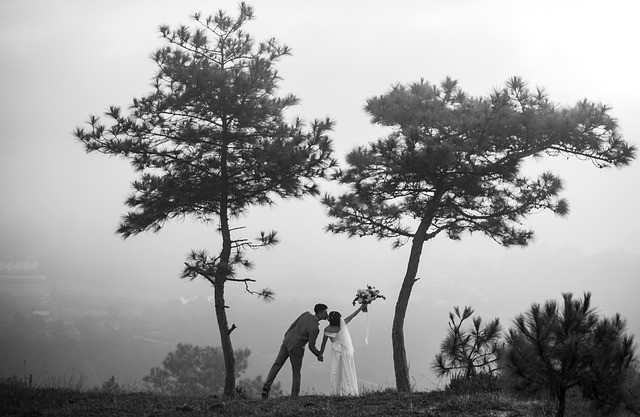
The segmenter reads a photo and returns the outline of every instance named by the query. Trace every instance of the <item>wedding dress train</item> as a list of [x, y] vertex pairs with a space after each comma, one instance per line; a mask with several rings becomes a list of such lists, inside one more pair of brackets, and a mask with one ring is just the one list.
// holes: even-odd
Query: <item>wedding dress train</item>
[[340, 322], [340, 331], [337, 333], [325, 332], [331, 341], [331, 395], [359, 395], [354, 356], [354, 351], [352, 341], [347, 327], [345, 321], [341, 317]]

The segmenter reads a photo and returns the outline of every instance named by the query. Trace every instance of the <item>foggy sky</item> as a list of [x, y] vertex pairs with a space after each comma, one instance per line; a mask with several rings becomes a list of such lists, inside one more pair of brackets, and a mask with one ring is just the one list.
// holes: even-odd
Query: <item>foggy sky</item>
[[[148, 93], [155, 67], [148, 55], [163, 44], [157, 29], [159, 24], [190, 24], [194, 11], [208, 15], [222, 8], [236, 15], [236, 1], [113, 1], [109, 2], [6, 0], [0, 2], [0, 78], [3, 82], [0, 113], [0, 259], [36, 260], [51, 282], [68, 291], [133, 294], [155, 297], [211, 293], [205, 283], [179, 281], [185, 255], [191, 248], [217, 251], [220, 241], [213, 227], [189, 221], [169, 223], [160, 233], [135, 236], [125, 240], [114, 234], [135, 174], [125, 160], [86, 153], [71, 133], [92, 114], [100, 114], [111, 105], [129, 106], [133, 98]], [[462, 89], [473, 95], [485, 95], [513, 76], [520, 76], [532, 86], [545, 86], [552, 101], [569, 106], [584, 98], [610, 105], [626, 140], [640, 146], [640, 86], [637, 81], [640, 63], [635, 47], [640, 34], [632, 1], [513, 2], [509, 1], [311, 1], [277, 0], [254, 2], [256, 18], [246, 29], [259, 41], [273, 36], [291, 47], [293, 55], [278, 62], [282, 94], [294, 93], [302, 102], [289, 113], [309, 120], [328, 116], [337, 122], [332, 136], [339, 159], [351, 148], [378, 139], [383, 130], [371, 125], [363, 109], [366, 98], [386, 92], [392, 84], [425, 80], [436, 83], [448, 76], [458, 80]], [[527, 247], [506, 249], [478, 234], [453, 243], [442, 236], [426, 244], [405, 327], [412, 376], [419, 388], [438, 385], [428, 367], [446, 331], [447, 313], [456, 305], [472, 305], [484, 318], [500, 317], [505, 326], [532, 303], [560, 297], [562, 292], [593, 292], [593, 302], [605, 316], [618, 312], [628, 319], [630, 329], [640, 338], [639, 277], [638, 215], [640, 162], [621, 169], [598, 169], [589, 162], [557, 158], [541, 160], [527, 167], [534, 172], [552, 170], [565, 180], [564, 196], [570, 203], [570, 215], [561, 219], [548, 212], [533, 215], [525, 223], [536, 232], [536, 240]], [[322, 231], [329, 220], [319, 202], [310, 198], [251, 210], [246, 218], [237, 221], [245, 237], [256, 237], [261, 230], [278, 230], [282, 243], [273, 249], [249, 254], [257, 267], [245, 275], [276, 291], [276, 302], [267, 305], [243, 293], [243, 287], [229, 287], [230, 320], [240, 327], [232, 334], [235, 346], [249, 345], [255, 357], [274, 357], [284, 330], [299, 313], [319, 301], [347, 313], [356, 290], [371, 283], [389, 297], [374, 304], [369, 317], [372, 333], [370, 345], [355, 345], [359, 376], [368, 374], [366, 361], [380, 361], [373, 384], [393, 385], [390, 332], [394, 306], [410, 248], [391, 250], [391, 242], [329, 235]], [[349, 326], [354, 339], [361, 337], [367, 319], [361, 317]], [[305, 367], [329, 367], [306, 360]], [[285, 382], [290, 370], [283, 369], [281, 378]], [[324, 388], [303, 385], [303, 390]], [[202, 326], [213, 331], [213, 322]]]

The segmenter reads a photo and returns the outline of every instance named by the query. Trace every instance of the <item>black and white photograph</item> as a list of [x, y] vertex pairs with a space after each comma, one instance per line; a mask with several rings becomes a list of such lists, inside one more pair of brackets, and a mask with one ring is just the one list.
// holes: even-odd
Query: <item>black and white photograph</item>
[[383, 0], [261, 1], [213, 0], [0, 0], [0, 356], [0, 416], [464, 416], [522, 417], [640, 416], [640, 186], [640, 98], [637, 7], [632, 1]]

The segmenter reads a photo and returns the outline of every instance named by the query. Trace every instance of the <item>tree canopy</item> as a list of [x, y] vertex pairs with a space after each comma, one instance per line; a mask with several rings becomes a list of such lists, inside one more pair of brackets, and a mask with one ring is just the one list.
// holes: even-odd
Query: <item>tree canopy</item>
[[421, 235], [428, 240], [443, 232], [453, 239], [460, 239], [462, 232], [482, 232], [504, 245], [525, 245], [534, 233], [520, 226], [524, 217], [537, 210], [549, 209], [561, 216], [568, 212], [567, 201], [557, 196], [562, 189], [562, 179], [547, 171], [534, 178], [524, 176], [521, 170], [524, 160], [529, 157], [572, 155], [590, 160], [599, 167], [628, 165], [635, 157], [636, 148], [623, 140], [607, 106], [583, 100], [572, 107], [561, 107], [551, 102], [543, 90], [531, 91], [520, 78], [511, 78], [504, 89], [495, 91], [487, 97], [470, 97], [459, 88], [456, 81], [448, 78], [438, 86], [422, 81], [405, 86], [397, 85], [384, 95], [369, 98], [365, 108], [373, 123], [393, 128], [393, 132], [384, 138], [356, 148], [346, 156], [347, 168], [339, 174], [338, 180], [352, 189], [339, 197], [325, 197], [330, 216], [338, 219], [327, 227], [330, 232], [343, 232], [353, 236], [373, 235], [379, 238], [394, 238], [399, 246], [416, 235], [410, 220], [428, 220], [428, 227]]
[[[179, 343], [174, 351], [169, 353], [162, 362], [162, 367], [154, 367], [142, 380], [152, 388], [164, 394], [175, 395], [194, 395], [205, 396], [213, 394], [219, 395], [223, 394], [225, 369], [223, 355], [220, 347], [202, 346], [196, 346], [186, 343]], [[250, 350], [246, 348], [234, 351], [236, 361], [235, 378], [239, 378], [247, 369]]]
[[125, 115], [119, 106], [111, 106], [105, 113], [112, 125], [104, 124], [98, 116], [90, 116], [89, 131], [79, 127], [74, 133], [87, 150], [128, 158], [140, 178], [133, 183], [134, 191], [125, 202], [132, 208], [122, 220], [118, 233], [126, 237], [148, 230], [157, 231], [170, 219], [190, 214], [206, 221], [215, 221], [221, 216], [237, 217], [245, 213], [250, 206], [275, 203], [273, 197], [298, 197], [319, 192], [314, 178], [323, 177], [327, 168], [333, 164], [331, 142], [325, 134], [332, 128], [331, 120], [315, 120], [308, 128], [300, 118], [286, 124], [284, 111], [299, 102], [295, 95], [277, 96], [279, 76], [273, 65], [282, 57], [290, 54], [290, 49], [273, 39], [257, 44], [242, 28], [253, 16], [253, 9], [241, 2], [239, 15], [235, 20], [222, 11], [203, 19], [199, 13], [194, 15], [196, 28], [160, 26], [160, 33], [169, 45], [158, 49], [152, 56], [159, 69], [153, 79], [153, 91], [146, 96], [134, 99], [130, 111]]
[[[207, 396], [212, 395], [223, 395], [225, 376], [225, 369], [223, 353], [220, 347], [202, 346], [193, 345], [188, 343], [179, 343], [174, 351], [169, 353], [162, 362], [162, 367], [154, 367], [142, 380], [155, 391], [170, 395]], [[261, 374], [252, 379], [246, 378], [239, 379], [248, 367], [248, 358], [252, 352], [247, 348], [235, 350], [234, 355], [236, 359], [235, 377], [238, 381], [236, 392], [242, 396], [259, 397], [263, 383]], [[274, 394], [281, 394], [281, 385], [278, 381], [272, 388]]]

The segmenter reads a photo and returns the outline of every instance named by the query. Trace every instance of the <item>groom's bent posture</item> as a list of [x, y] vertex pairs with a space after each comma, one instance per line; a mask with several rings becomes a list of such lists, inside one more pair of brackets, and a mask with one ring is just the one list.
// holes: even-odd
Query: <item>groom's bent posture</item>
[[328, 307], [324, 304], [316, 304], [314, 308], [314, 314], [307, 312], [300, 315], [291, 325], [285, 334], [284, 339], [277, 356], [266, 379], [262, 392], [263, 399], [267, 399], [269, 394], [270, 388], [281, 368], [289, 357], [291, 363], [293, 376], [291, 392], [291, 397], [297, 397], [300, 391], [301, 379], [301, 369], [303, 361], [304, 349], [305, 345], [309, 342], [309, 348], [316, 356], [319, 362], [324, 360], [322, 354], [316, 347], [316, 340], [319, 334], [319, 321], [327, 319], [328, 315], [327, 311]]

